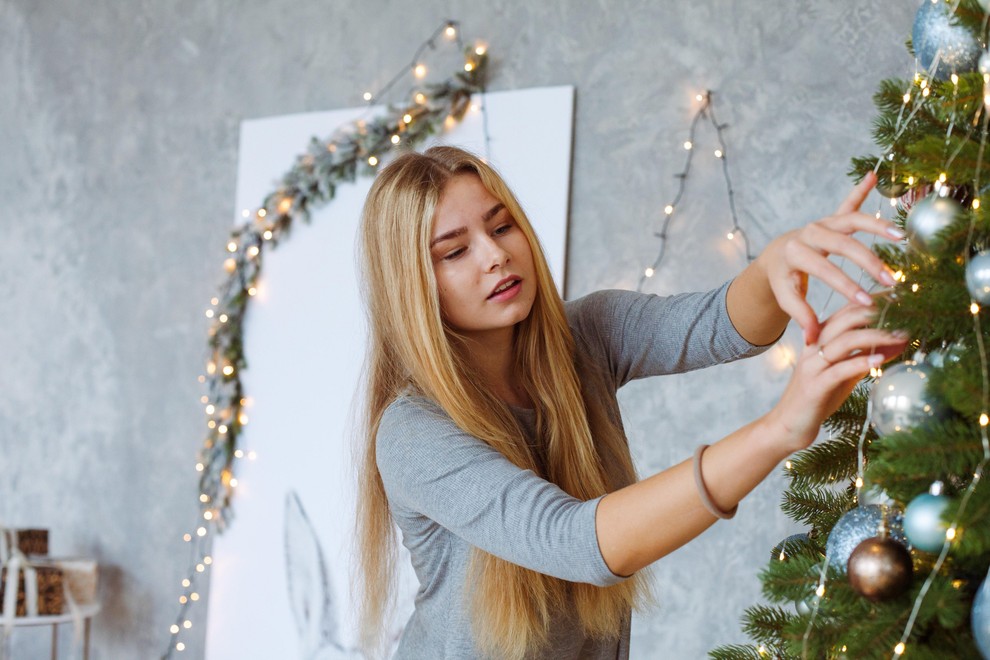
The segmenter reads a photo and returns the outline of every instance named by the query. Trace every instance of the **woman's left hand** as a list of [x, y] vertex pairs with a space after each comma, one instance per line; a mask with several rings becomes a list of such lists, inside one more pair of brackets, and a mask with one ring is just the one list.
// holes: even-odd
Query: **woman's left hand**
[[851, 192], [834, 214], [782, 235], [772, 241], [755, 262], [762, 265], [779, 307], [802, 327], [806, 346], [817, 341], [821, 328], [818, 318], [806, 299], [808, 276], [814, 276], [852, 302], [872, 307], [873, 301], [869, 294], [838, 267], [828, 260], [829, 255], [844, 257], [861, 268], [878, 282], [886, 286], [892, 286], [896, 283], [888, 267], [867, 247], [851, 236], [861, 231], [889, 239], [901, 239], [905, 235], [891, 222], [858, 211], [862, 203], [877, 182], [872, 171]]

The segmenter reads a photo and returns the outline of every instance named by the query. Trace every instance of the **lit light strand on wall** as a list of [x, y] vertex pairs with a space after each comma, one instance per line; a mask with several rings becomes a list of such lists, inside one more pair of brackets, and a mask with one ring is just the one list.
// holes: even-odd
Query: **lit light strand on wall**
[[[379, 102], [403, 79], [411, 75], [416, 81], [405, 101], [390, 104], [380, 116], [362, 118], [337, 130], [328, 140], [314, 137], [275, 190], [266, 196], [260, 208], [240, 211], [243, 224], [233, 230], [225, 248], [223, 268], [227, 276], [204, 314], [212, 322], [208, 331], [210, 349], [204, 374], [197, 379], [208, 390], [199, 402], [205, 406], [207, 435], [194, 468], [200, 475], [199, 512], [195, 526], [182, 537], [189, 546], [189, 568], [182, 577], [179, 613], [169, 628], [169, 641], [163, 660], [187, 649], [180, 636], [192, 627], [188, 609], [201, 598], [197, 586], [213, 564], [209, 551], [213, 531], [222, 531], [231, 520], [231, 501], [238, 484], [235, 468], [236, 460], [255, 460], [255, 452], [238, 447], [239, 434], [248, 421], [249, 397], [245, 397], [239, 371], [247, 366], [243, 350], [243, 321], [249, 300], [257, 295], [264, 250], [288, 235], [295, 220], [311, 221], [311, 209], [333, 200], [339, 183], [352, 181], [359, 175], [374, 175], [382, 161], [398, 148], [410, 149], [456, 125], [470, 109], [485, 110], [471, 102], [473, 95], [484, 95], [488, 72], [488, 46], [480, 41], [465, 48], [457, 21], [446, 21], [417, 49], [412, 65], [406, 67], [376, 94], [364, 93], [366, 102]], [[441, 34], [463, 51], [462, 64], [444, 83], [426, 83], [427, 67], [420, 59], [426, 51], [435, 49]], [[486, 149], [489, 143], [486, 120], [483, 127]]]
[[666, 253], [669, 235], [668, 231], [671, 221], [676, 213], [686, 188], [686, 182], [690, 172], [696, 145], [695, 138], [699, 122], [706, 118], [715, 129], [719, 146], [713, 153], [715, 157], [721, 161], [723, 176], [725, 180], [732, 225], [726, 235], [728, 240], [738, 239], [742, 241], [747, 262], [751, 262], [755, 257], [751, 250], [749, 238], [739, 222], [735, 204], [735, 194], [728, 167], [728, 151], [723, 133], [727, 125], [718, 122], [712, 106], [712, 98], [713, 92], [709, 90], [694, 97], [701, 105], [692, 120], [688, 138], [682, 145], [687, 154], [683, 171], [675, 175], [678, 180], [678, 189], [673, 201], [665, 206], [660, 230], [653, 233], [661, 241], [658, 253], [652, 264], [644, 269], [640, 277], [637, 290], [642, 291], [645, 284], [659, 269]]

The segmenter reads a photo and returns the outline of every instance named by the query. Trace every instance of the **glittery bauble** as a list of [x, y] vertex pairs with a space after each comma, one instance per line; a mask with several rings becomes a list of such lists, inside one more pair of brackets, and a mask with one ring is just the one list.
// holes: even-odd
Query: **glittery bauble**
[[880, 535], [885, 518], [883, 510], [886, 510], [886, 525], [887, 535], [896, 541], [906, 544], [906, 539], [903, 532], [902, 517], [899, 511], [890, 507], [883, 507], [876, 505], [856, 507], [844, 514], [834, 526], [827, 541], [826, 548], [829, 564], [835, 568], [845, 572], [849, 557], [853, 551], [862, 541]]
[[905, 225], [909, 243], [918, 250], [928, 251], [938, 233], [951, 225], [959, 216], [962, 212], [962, 207], [954, 199], [934, 194], [914, 204], [909, 213]]
[[874, 537], [863, 541], [852, 551], [847, 564], [847, 572], [850, 584], [854, 590], [869, 600], [875, 602], [891, 599], [905, 592], [911, 583], [913, 575], [911, 556], [905, 546], [888, 537]]
[[985, 579], [977, 591], [971, 611], [971, 628], [976, 645], [984, 659], [990, 660], [990, 579]]
[[884, 369], [881, 377], [874, 382], [871, 392], [871, 421], [878, 434], [882, 436], [892, 433], [908, 430], [919, 426], [928, 421], [942, 418], [945, 408], [928, 393], [927, 386], [933, 369], [930, 365], [909, 360]]
[[945, 81], [953, 72], [960, 73], [973, 71], [983, 50], [975, 35], [965, 27], [952, 22], [952, 10], [949, 3], [940, 1], [934, 3], [929, 0], [924, 0], [916, 15], [912, 32], [912, 42], [915, 53], [924, 69], [929, 71], [937, 56], [939, 61], [934, 76]]
[[906, 537], [913, 547], [930, 553], [939, 552], [943, 547], [947, 526], [942, 520], [941, 515], [949, 503], [949, 499], [942, 495], [934, 495], [927, 492], [914, 498], [909, 504], [904, 512], [903, 526]]
[[966, 267], [966, 271], [965, 275], [967, 288], [971, 296], [977, 301], [983, 304], [990, 302], [990, 251], [981, 251], [970, 259]]

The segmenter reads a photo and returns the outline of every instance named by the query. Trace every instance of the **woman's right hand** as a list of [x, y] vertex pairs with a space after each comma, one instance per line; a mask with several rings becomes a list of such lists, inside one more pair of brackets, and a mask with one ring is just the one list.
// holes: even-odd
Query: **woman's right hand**
[[806, 448], [814, 441], [824, 420], [834, 412], [850, 394], [857, 383], [871, 370], [903, 352], [908, 342], [907, 336], [870, 327], [877, 309], [850, 302], [834, 313], [823, 325], [817, 342], [805, 346], [799, 357], [792, 376], [779, 402], [767, 416], [769, 422], [776, 425], [782, 432], [790, 452]]

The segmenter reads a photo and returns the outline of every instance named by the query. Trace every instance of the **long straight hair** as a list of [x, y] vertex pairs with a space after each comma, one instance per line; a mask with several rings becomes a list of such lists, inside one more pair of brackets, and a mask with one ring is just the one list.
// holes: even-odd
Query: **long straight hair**
[[[636, 475], [620, 424], [595, 401], [589, 401], [582, 389], [574, 343], [560, 298], [535, 233], [511, 191], [496, 172], [478, 157], [454, 147], [433, 147], [423, 154], [405, 153], [379, 172], [364, 206], [361, 230], [363, 279], [370, 331], [366, 370], [366, 400], [363, 459], [360, 474], [358, 532], [364, 593], [361, 602], [362, 644], [373, 655], [381, 651], [383, 620], [389, 613], [394, 593], [397, 539], [376, 457], [376, 438], [383, 411], [407, 388], [434, 400], [463, 431], [486, 442], [518, 467], [532, 470], [576, 498], [587, 501], [635, 481]], [[491, 195], [505, 206], [530, 244], [535, 264], [537, 294], [529, 316], [515, 327], [514, 342], [516, 369], [535, 407], [537, 434], [545, 444], [546, 466], [533, 454], [508, 406], [485, 388], [464, 348], [465, 339], [443, 321], [429, 245], [436, 211], [446, 184], [455, 176], [477, 176]], [[566, 604], [574, 609], [586, 634], [595, 637], [618, 637], [630, 608], [648, 591], [639, 576], [608, 588], [572, 582], [532, 571], [476, 548], [472, 551], [470, 600], [473, 631], [481, 651], [494, 657], [518, 659], [547, 648], [552, 615]], [[606, 378], [601, 374], [582, 368], [582, 378]]]

